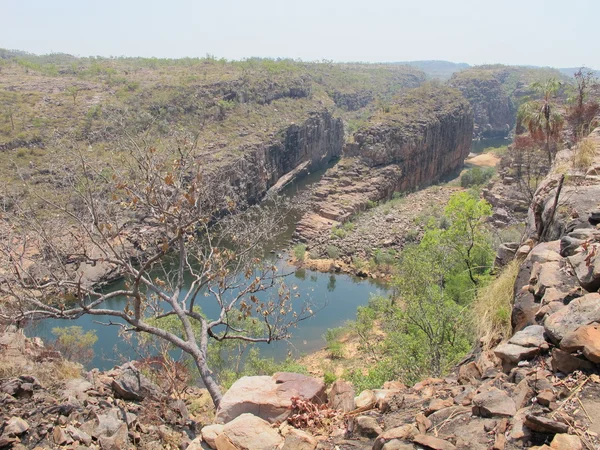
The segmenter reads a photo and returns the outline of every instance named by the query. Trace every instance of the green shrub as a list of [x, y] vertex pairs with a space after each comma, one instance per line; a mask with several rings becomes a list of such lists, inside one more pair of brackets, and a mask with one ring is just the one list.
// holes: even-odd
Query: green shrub
[[304, 261], [306, 254], [306, 245], [304, 244], [297, 244], [294, 248], [293, 250], [296, 260], [300, 261]]
[[396, 252], [392, 249], [386, 250], [376, 249], [373, 255], [373, 260], [377, 266], [384, 265], [393, 265], [395, 262], [395, 256]]
[[337, 379], [337, 376], [332, 372], [326, 371], [324, 374], [324, 381], [326, 385], [330, 385], [334, 383]]
[[344, 357], [343, 346], [339, 339], [341, 338], [345, 330], [341, 327], [335, 327], [327, 330], [323, 337], [327, 343], [327, 349], [332, 359], [337, 359]]
[[327, 254], [330, 259], [337, 259], [339, 258], [341, 253], [339, 248], [335, 246], [331, 245], [328, 245], [326, 250]]
[[495, 173], [495, 168], [490, 168], [482, 169], [479, 167], [475, 167], [470, 169], [465, 173], [461, 176], [461, 187], [468, 188], [474, 186], [480, 186], [492, 178]]
[[334, 239], [342, 239], [346, 236], [346, 232], [343, 228], [336, 226], [332, 228], [331, 234], [331, 238]]
[[378, 202], [372, 200], [368, 200], [366, 204], [366, 208], [368, 209], [372, 209], [376, 207], [378, 204]]
[[357, 393], [369, 389], [380, 389], [385, 382], [393, 380], [397, 378], [394, 365], [388, 361], [382, 361], [372, 366], [365, 375], [362, 370], [357, 369], [345, 372], [343, 378], [352, 383]]
[[55, 349], [61, 352], [65, 359], [72, 360], [83, 363], [89, 363], [94, 357], [93, 346], [98, 338], [95, 331], [91, 330], [84, 333], [82, 326], [70, 326], [68, 327], [58, 327], [52, 328], [52, 334], [58, 338], [51, 344]]

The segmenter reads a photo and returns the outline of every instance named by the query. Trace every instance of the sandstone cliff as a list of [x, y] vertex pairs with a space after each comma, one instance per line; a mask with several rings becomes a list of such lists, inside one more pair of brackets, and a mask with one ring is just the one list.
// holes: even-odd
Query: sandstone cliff
[[474, 114], [474, 138], [484, 138], [507, 137], [515, 125], [517, 111], [520, 98], [531, 93], [527, 87], [531, 82], [550, 78], [565, 78], [559, 71], [552, 69], [493, 65], [491, 66], [477, 66], [455, 73], [449, 81], [450, 85], [460, 90], [472, 105]]
[[341, 155], [344, 141], [343, 123], [341, 119], [333, 117], [329, 111], [325, 110], [311, 114], [306, 121], [299, 125], [294, 124], [281, 132], [277, 138], [268, 143], [256, 145], [252, 148], [244, 150], [244, 157], [234, 164], [231, 172], [232, 182], [245, 187], [248, 203], [254, 203], [260, 200], [269, 189], [279, 190], [289, 183], [309, 172], [320, 168], [333, 159]]
[[387, 112], [375, 115], [366, 127], [354, 133], [354, 142], [347, 144], [344, 150], [344, 159], [335, 167], [329, 170], [313, 191], [314, 210], [305, 215], [298, 224], [297, 233], [300, 240], [307, 241], [330, 229], [336, 223], [345, 221], [357, 212], [365, 208], [372, 202], [390, 198], [394, 192], [404, 191], [435, 182], [441, 177], [461, 167], [470, 149], [473, 124], [471, 109], [467, 101], [454, 89], [430, 85], [410, 91], [397, 99]]

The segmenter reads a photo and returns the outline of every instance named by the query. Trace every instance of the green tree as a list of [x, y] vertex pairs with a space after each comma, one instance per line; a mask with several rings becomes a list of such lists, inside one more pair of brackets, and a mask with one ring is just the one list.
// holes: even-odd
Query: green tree
[[561, 83], [553, 77], [545, 81], [533, 83], [531, 87], [542, 99], [529, 101], [521, 105], [518, 111], [517, 118], [519, 123], [527, 129], [532, 137], [536, 140], [543, 143], [549, 162], [552, 163], [557, 150], [557, 145], [564, 122], [564, 118], [558, 109], [555, 100], [555, 96], [561, 87]]
[[0, 94], [0, 110], [5, 119], [10, 123], [11, 129], [13, 132], [15, 129], [15, 123], [14, 119], [17, 108], [18, 101], [18, 97], [16, 93], [6, 91], [2, 91]]
[[[445, 209], [444, 214], [446, 228], [429, 227], [423, 238], [421, 248], [426, 249], [438, 248], [445, 253], [452, 253], [456, 259], [450, 257], [451, 265], [456, 261], [463, 264], [473, 285], [478, 285], [477, 276], [483, 274], [488, 269], [491, 262], [492, 252], [488, 234], [483, 219], [491, 215], [491, 205], [484, 200], [479, 200], [472, 194], [468, 192], [458, 192], [451, 197]], [[454, 270], [447, 266], [445, 270]]]
[[81, 89], [77, 86], [73, 85], [74, 86], [70, 86], [65, 89], [66, 93], [71, 96], [73, 100], [73, 104], [76, 105], [76, 99]]

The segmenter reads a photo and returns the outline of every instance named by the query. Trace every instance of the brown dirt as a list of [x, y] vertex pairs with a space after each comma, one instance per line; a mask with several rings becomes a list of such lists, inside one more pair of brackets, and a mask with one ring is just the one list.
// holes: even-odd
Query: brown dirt
[[483, 167], [495, 167], [500, 161], [500, 157], [492, 153], [483, 153], [467, 159], [465, 161], [466, 164], [474, 166]]

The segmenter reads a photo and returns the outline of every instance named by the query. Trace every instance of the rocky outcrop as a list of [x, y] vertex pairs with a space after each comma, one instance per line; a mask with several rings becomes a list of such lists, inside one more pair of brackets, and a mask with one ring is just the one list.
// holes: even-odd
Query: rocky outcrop
[[455, 73], [449, 81], [450, 85], [460, 90], [472, 105], [474, 113], [474, 138], [495, 138], [508, 136], [516, 124], [516, 113], [520, 98], [531, 93], [529, 85], [532, 81], [554, 77], [558, 79], [565, 78], [558, 71], [550, 69], [541, 69], [512, 66], [491, 65], [487, 66], [477, 66]]
[[[245, 192], [245, 197], [250, 204], [258, 202], [275, 185], [279, 189], [284, 187], [285, 183], [277, 184], [279, 180], [289, 173], [296, 175], [286, 180], [289, 183], [311, 171], [324, 167], [328, 162], [341, 155], [344, 141], [343, 123], [341, 119], [333, 117], [330, 112], [325, 110], [320, 112], [312, 113], [306, 121], [299, 125], [292, 125], [282, 132], [280, 138], [270, 143], [239, 150], [245, 155], [232, 164], [228, 171], [231, 183]], [[293, 172], [300, 167], [301, 171]]]
[[450, 82], [452, 86], [460, 90], [471, 103], [474, 114], [474, 137], [489, 138], [506, 137], [514, 127], [517, 109], [511, 98], [503, 87], [503, 80], [508, 73], [503, 73], [479, 75], [479, 73], [474, 74], [467, 70], [454, 75]]
[[394, 192], [400, 192], [433, 183], [443, 176], [461, 167], [470, 150], [472, 130], [472, 116], [470, 107], [457, 91], [440, 87], [422, 87], [411, 91], [400, 97], [388, 113], [372, 118], [370, 125], [354, 134], [354, 142], [346, 145], [344, 149], [344, 160], [328, 171], [314, 190], [313, 199], [314, 206], [313, 211], [305, 215], [298, 224], [297, 233], [300, 240], [307, 241], [330, 229], [336, 223], [344, 222], [355, 213], [380, 200], [389, 199]]
[[[152, 383], [131, 362], [103, 374], [96, 369], [85, 373], [81, 365], [64, 360], [58, 352], [53, 352], [43, 346], [38, 339], [28, 339], [19, 331], [9, 331], [0, 335], [0, 430], [0, 449], [56, 449], [68, 445], [72, 448], [85, 448], [105, 450], [117, 450], [133, 448], [156, 450], [167, 448], [174, 442], [186, 447], [190, 440], [190, 414], [183, 400], [170, 398], [168, 394]], [[202, 395], [209, 396], [204, 390], [189, 387], [187, 399], [199, 402]]]

